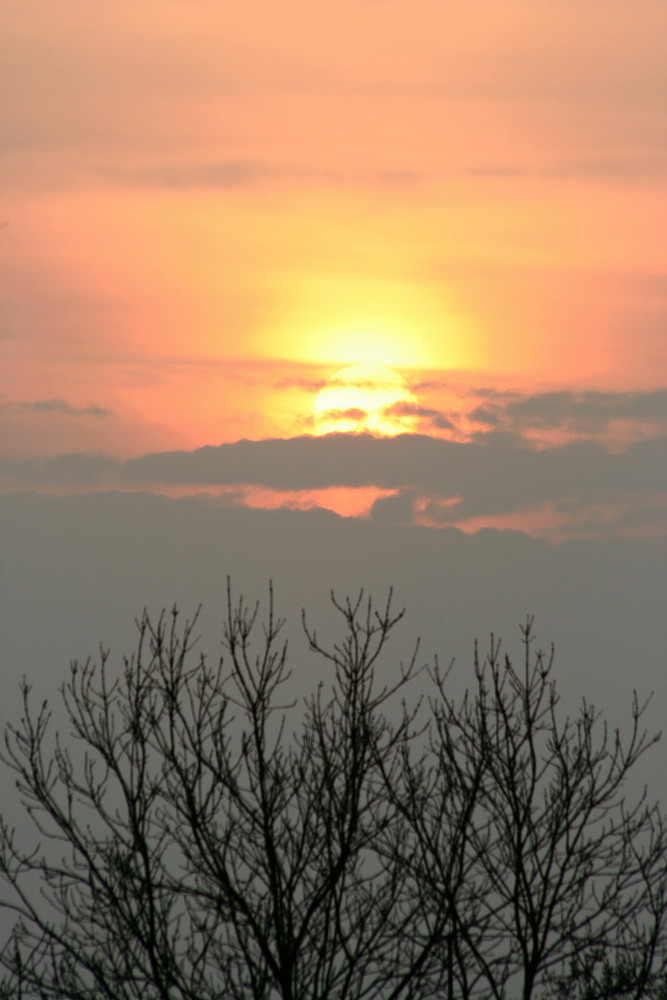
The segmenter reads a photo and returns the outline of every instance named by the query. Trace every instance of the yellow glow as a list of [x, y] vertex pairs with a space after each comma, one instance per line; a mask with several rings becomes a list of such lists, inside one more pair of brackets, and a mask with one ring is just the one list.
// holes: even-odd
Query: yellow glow
[[415, 361], [415, 351], [410, 341], [399, 333], [387, 328], [370, 330], [351, 324], [349, 329], [339, 329], [329, 333], [322, 329], [321, 335], [317, 361], [334, 362], [342, 357], [346, 357], [355, 364], [375, 364], [378, 357], [386, 358], [396, 365], [413, 365]]
[[409, 432], [415, 429], [417, 421], [417, 400], [404, 379], [394, 371], [386, 366], [374, 364], [355, 364], [334, 374], [317, 395], [314, 406], [314, 421], [317, 434], [340, 433], [369, 433], [386, 436]]
[[285, 302], [279, 322], [265, 330], [259, 344], [262, 353], [296, 360], [327, 364], [376, 363], [415, 368], [436, 366], [454, 368], [470, 367], [476, 359], [468, 324], [460, 317], [442, 289], [394, 276], [385, 278], [369, 275], [301, 273], [282, 274], [282, 293], [289, 288], [289, 301]]

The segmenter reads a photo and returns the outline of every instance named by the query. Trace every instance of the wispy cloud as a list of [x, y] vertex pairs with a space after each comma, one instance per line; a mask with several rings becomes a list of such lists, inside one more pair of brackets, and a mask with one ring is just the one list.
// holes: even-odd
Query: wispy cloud
[[344, 409], [336, 408], [323, 411], [320, 415], [324, 420], [339, 421], [352, 421], [359, 422], [364, 420], [368, 415], [367, 411], [361, 408], [354, 407]]
[[91, 173], [108, 183], [124, 188], [157, 189], [179, 191], [198, 190], [232, 190], [270, 182], [315, 182], [336, 185], [368, 186], [384, 188], [413, 186], [426, 179], [426, 175], [418, 170], [390, 169], [378, 171], [338, 171], [310, 168], [293, 164], [275, 164], [259, 160], [229, 158], [225, 159], [181, 162], [177, 161], [153, 162], [147, 165], [130, 167], [113, 165], [94, 166], [90, 168]]
[[232, 189], [252, 185], [282, 176], [283, 172], [262, 162], [249, 160], [230, 159], [189, 163], [165, 162], [142, 167], [112, 167], [98, 168], [98, 173], [106, 180], [124, 187], [157, 188], [172, 190], [184, 190], [201, 188], [218, 189]]
[[457, 430], [457, 425], [449, 415], [437, 409], [425, 406], [405, 400], [400, 400], [384, 408], [384, 414], [391, 417], [417, 417], [427, 427], [440, 430]]
[[519, 397], [515, 394], [504, 396], [493, 395], [483, 404], [473, 409], [470, 414], [471, 420], [486, 426], [520, 432], [550, 428], [583, 433], [603, 430], [615, 421], [651, 421], [667, 427], [667, 388], [644, 392], [556, 391]]
[[83, 407], [75, 406], [60, 397], [40, 400], [22, 402], [21, 406], [23, 409], [38, 412], [49, 412], [74, 417], [89, 417], [102, 418], [110, 416], [112, 411], [106, 408], [93, 404]]

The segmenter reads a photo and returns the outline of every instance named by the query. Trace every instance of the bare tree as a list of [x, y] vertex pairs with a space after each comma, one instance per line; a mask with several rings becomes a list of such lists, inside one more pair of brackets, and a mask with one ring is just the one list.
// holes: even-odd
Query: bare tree
[[361, 599], [332, 602], [343, 623], [342, 640], [329, 648], [303, 620], [308, 649], [328, 665], [328, 675], [298, 709], [282, 698], [290, 670], [271, 591], [266, 621], [228, 590], [223, 659], [213, 664], [193, 653], [196, 619], [181, 626], [177, 612], [140, 620], [138, 648], [116, 677], [106, 651], [98, 663], [74, 664], [62, 692], [74, 740], [51, 739], [47, 704], [35, 711], [26, 683], [22, 722], [7, 730], [4, 756], [44, 845], [30, 848], [4, 819], [0, 825], [0, 872], [7, 887], [0, 904], [15, 915], [15, 928], [0, 954], [7, 997], [79, 1000], [306, 1000], [412, 1000], [551, 995], [593, 997], [614, 983], [624, 998], [649, 996], [664, 957], [665, 901], [665, 839], [659, 811], [643, 798], [627, 806], [622, 783], [651, 742], [640, 731], [641, 708], [635, 699], [630, 737], [610, 736], [586, 704], [575, 721], [559, 721], [551, 658], [531, 654], [531, 621], [524, 628], [525, 664], [517, 671], [494, 643], [485, 662], [476, 655], [476, 689], [457, 704], [447, 694], [447, 673], [433, 668], [434, 695], [423, 708], [405, 701], [418, 671], [414, 657], [387, 682], [378, 676], [378, 664], [401, 614]]
[[624, 793], [630, 770], [656, 739], [639, 729], [644, 707], [634, 698], [628, 739], [610, 731], [593, 708], [584, 703], [576, 719], [561, 718], [553, 675], [553, 653], [532, 655], [532, 618], [523, 626], [524, 664], [517, 670], [493, 639], [487, 659], [475, 656], [476, 689], [457, 704], [447, 693], [447, 672], [432, 671], [436, 693], [431, 702], [432, 725], [428, 750], [416, 766], [406, 742], [402, 782], [387, 781], [392, 800], [412, 829], [411, 876], [423, 910], [418, 931], [441, 925], [439, 947], [430, 953], [433, 969], [431, 978], [441, 997], [531, 998], [549, 992], [570, 997], [646, 997], [664, 980], [667, 903], [666, 834], [657, 804], [648, 803], [645, 790], [629, 805]]
[[98, 666], [74, 664], [62, 692], [81, 756], [57, 739], [52, 754], [47, 745], [48, 707], [33, 714], [26, 684], [23, 723], [7, 733], [5, 759], [17, 774], [25, 805], [51, 850], [30, 851], [3, 822], [0, 870], [14, 891], [5, 904], [17, 912], [17, 925], [1, 957], [14, 989], [23, 995], [73, 1000], [151, 998], [377, 997], [411, 995], [416, 958], [406, 947], [401, 928], [413, 916], [406, 907], [398, 869], [387, 865], [381, 845], [392, 833], [393, 816], [378, 763], [386, 765], [411, 724], [405, 713], [393, 729], [381, 709], [414, 675], [414, 659], [390, 687], [376, 680], [375, 665], [400, 615], [358, 600], [334, 604], [345, 622], [344, 640], [331, 651], [321, 647], [314, 632], [307, 631], [310, 649], [328, 658], [334, 677], [309, 699], [299, 728], [289, 737], [279, 691], [288, 677], [287, 651], [271, 601], [262, 637], [255, 647], [258, 609], [229, 599], [224, 636], [230, 668], [191, 657], [194, 621], [180, 628], [176, 611], [153, 624], [146, 614], [139, 624], [139, 646], [120, 679], [113, 679], [106, 652]]

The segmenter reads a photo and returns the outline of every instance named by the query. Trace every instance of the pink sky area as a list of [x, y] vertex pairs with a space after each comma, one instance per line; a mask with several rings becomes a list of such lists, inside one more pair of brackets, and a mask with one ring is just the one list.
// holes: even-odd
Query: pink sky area
[[[103, 452], [123, 458], [148, 452], [312, 434], [315, 397], [328, 378], [346, 366], [373, 361], [403, 375], [411, 393], [410, 431], [464, 444], [491, 432], [517, 435], [532, 449], [591, 439], [615, 453], [667, 431], [667, 414], [654, 401], [667, 376], [667, 5], [657, 0], [449, 0], [287, 0], [279, 4], [258, 0], [119, 0], [104, 4], [81, 0], [23, 0], [4, 11], [8, 87], [2, 109], [4, 196], [0, 222], [0, 264], [4, 276], [0, 327], [4, 356], [2, 453], [13, 462], [75, 452]], [[245, 494], [244, 502], [273, 504], [268, 486]], [[413, 508], [424, 523], [434, 522], [423, 499]], [[289, 503], [323, 503], [321, 492], [311, 492]], [[530, 528], [534, 514], [509, 518]], [[359, 493], [350, 513], [367, 510]], [[541, 506], [543, 526], [557, 515]]]

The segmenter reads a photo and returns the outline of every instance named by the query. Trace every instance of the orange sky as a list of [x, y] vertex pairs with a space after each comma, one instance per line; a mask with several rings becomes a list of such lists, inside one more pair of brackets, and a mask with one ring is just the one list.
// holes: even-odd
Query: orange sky
[[107, 449], [122, 453], [309, 432], [316, 387], [343, 365], [371, 361], [394, 367], [418, 390], [423, 407], [440, 405], [445, 385], [519, 388], [649, 388], [665, 383], [667, 303], [667, 130], [667, 6], [654, 0], [451, 0], [287, 0], [279, 5], [261, 0], [115, 0], [110, 5], [82, 0], [22, 0], [4, 12], [10, 82], [2, 129], [5, 169], [0, 256], [6, 283], [1, 322], [6, 376], [2, 390], [12, 455]]

